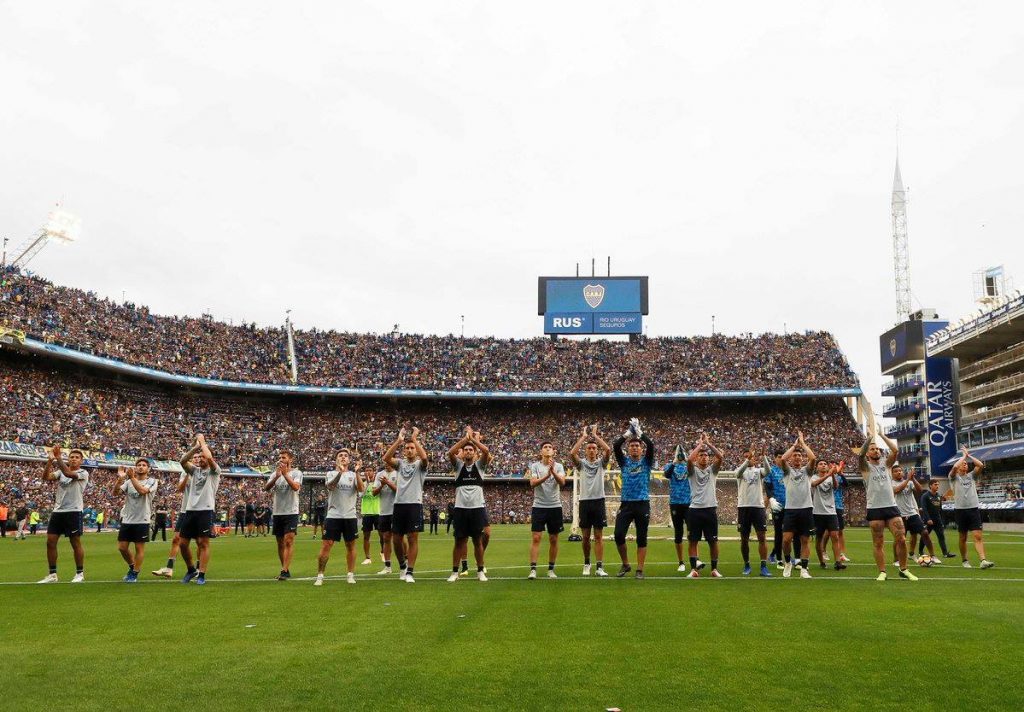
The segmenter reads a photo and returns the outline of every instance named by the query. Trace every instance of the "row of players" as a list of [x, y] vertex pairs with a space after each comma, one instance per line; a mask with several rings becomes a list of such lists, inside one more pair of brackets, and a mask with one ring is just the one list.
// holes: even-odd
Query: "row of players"
[[[580, 525], [583, 535], [584, 575], [592, 575], [591, 552], [595, 553], [594, 575], [604, 578], [605, 479], [607, 466], [613, 454], [621, 471], [621, 499], [614, 525], [614, 542], [621, 562], [618, 578], [633, 572], [625, 539], [633, 527], [636, 541], [636, 579], [644, 578], [650, 510], [649, 491], [656, 446], [634, 417], [625, 432], [609, 445], [594, 426], [584, 428], [569, 454], [580, 478]], [[820, 546], [831, 539], [838, 569], [846, 568], [834, 495], [841, 465], [818, 458], [800, 433], [792, 445], [775, 458], [784, 484], [783, 536], [784, 578], [797, 567], [802, 578], [809, 578], [809, 540], [816, 531]], [[379, 524], [383, 537], [385, 567], [379, 574], [391, 574], [391, 553], [398, 559], [401, 581], [413, 583], [423, 525], [423, 487], [430, 459], [414, 427], [408, 438], [404, 428], [383, 455], [384, 468], [370, 484], [382, 503]], [[918, 580], [907, 568], [908, 546], [905, 533], [923, 537], [934, 561], [934, 552], [914, 495], [922, 490], [916, 478], [905, 476], [896, 459], [896, 443], [881, 435], [890, 451], [884, 461], [871, 423], [867, 439], [857, 453], [859, 470], [867, 487], [867, 511], [879, 581], [887, 578], [883, 533], [891, 531], [900, 578]], [[723, 462], [723, 452], [703, 433], [689, 452], [677, 445], [673, 462], [666, 467], [680, 571], [686, 571], [681, 539], [686, 532], [691, 577], [697, 578], [704, 567], [698, 558], [698, 544], [703, 538], [709, 546], [711, 577], [720, 579], [716, 479]], [[202, 434], [180, 460], [183, 471], [176, 486], [183, 500], [167, 565], [152, 573], [170, 578], [179, 551], [188, 569], [183, 582], [205, 585], [220, 469]], [[482, 480], [492, 457], [478, 432], [468, 425], [463, 436], [446, 454], [455, 475], [454, 538], [450, 583], [458, 580], [472, 540], [478, 580], [486, 581], [485, 553], [490, 536]], [[40, 583], [57, 582], [57, 542], [62, 535], [69, 537], [77, 566], [73, 582], [84, 581], [84, 553], [81, 545], [83, 492], [89, 477], [80, 450], [71, 450], [66, 463], [57, 445], [46, 462], [44, 479], [57, 481], [57, 496], [47, 535], [48, 574]], [[348, 583], [355, 583], [355, 545], [358, 534], [356, 505], [369, 483], [358, 475], [363, 463], [346, 448], [336, 454], [335, 469], [327, 474], [328, 508], [314, 585], [321, 586], [334, 543], [345, 541]], [[551, 442], [544, 442], [526, 474], [535, 497], [531, 514], [530, 579], [537, 578], [538, 555], [544, 531], [548, 534], [548, 577], [554, 578], [562, 520], [561, 488], [566, 484], [566, 472]], [[129, 568], [124, 581], [136, 582], [143, 561], [156, 485], [148, 460], [140, 457], [133, 468], [121, 468], [113, 487], [126, 495], [117, 547]], [[753, 445], [737, 470], [739, 524], [745, 575], [751, 573], [748, 536], [755, 531], [760, 555], [760, 575], [768, 578], [766, 509], [775, 503], [763, 493], [773, 462]], [[281, 451], [275, 471], [268, 476], [264, 490], [273, 493], [272, 524], [281, 565], [278, 580], [288, 580], [299, 517], [299, 493], [303, 476], [289, 451]], [[984, 569], [994, 565], [985, 557], [975, 478], [984, 465], [965, 450], [949, 474], [965, 565], [967, 533], [973, 536]]]

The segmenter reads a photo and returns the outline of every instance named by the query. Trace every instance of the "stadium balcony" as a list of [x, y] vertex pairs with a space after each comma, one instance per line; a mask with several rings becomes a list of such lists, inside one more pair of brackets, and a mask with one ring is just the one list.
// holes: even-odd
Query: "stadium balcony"
[[898, 401], [894, 403], [887, 405], [883, 408], [883, 417], [898, 417], [912, 413], [921, 413], [925, 411], [926, 407], [926, 403], [924, 399], [920, 398], [911, 398]]
[[918, 419], [886, 427], [884, 432], [888, 436], [898, 438], [921, 435], [927, 432], [928, 425], [926, 421]]
[[882, 397], [893, 397], [914, 391], [924, 386], [924, 377], [918, 374], [913, 374], [895, 379], [883, 385], [881, 393]]
[[927, 446], [920, 444], [915, 444], [913, 445], [905, 446], [899, 448], [899, 457], [901, 461], [909, 460], [916, 461], [923, 460], [928, 454]]

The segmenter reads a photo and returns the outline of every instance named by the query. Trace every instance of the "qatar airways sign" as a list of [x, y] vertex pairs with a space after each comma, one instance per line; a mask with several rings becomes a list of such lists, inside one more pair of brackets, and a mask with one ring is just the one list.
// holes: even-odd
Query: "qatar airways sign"
[[957, 450], [956, 435], [956, 401], [954, 384], [952, 374], [952, 358], [927, 358], [925, 363], [928, 434], [930, 470], [933, 477], [941, 474], [942, 463], [951, 457]]

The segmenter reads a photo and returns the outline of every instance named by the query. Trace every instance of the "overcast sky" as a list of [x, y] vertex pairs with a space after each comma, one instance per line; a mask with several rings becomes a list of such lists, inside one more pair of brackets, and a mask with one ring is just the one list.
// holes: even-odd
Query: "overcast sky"
[[265, 4], [244, 2], [104, 2], [0, 2], [0, 232], [16, 245], [38, 228], [57, 200], [83, 220], [79, 243], [46, 249], [30, 267], [55, 281], [150, 305], [157, 312], [279, 324], [289, 307], [299, 328], [457, 333], [464, 313], [467, 333], [521, 338], [542, 333], [536, 310], [536, 276], [571, 273], [611, 254], [613, 274], [650, 274], [649, 335], [685, 335], [727, 332], [827, 329], [835, 333], [878, 410], [878, 334], [895, 323], [890, 207], [898, 119], [901, 167], [909, 192], [911, 279], [916, 304], [955, 318], [972, 309], [971, 273], [1002, 262], [1024, 287], [1024, 11], [1017, 2], [828, 3], [410, 2]]

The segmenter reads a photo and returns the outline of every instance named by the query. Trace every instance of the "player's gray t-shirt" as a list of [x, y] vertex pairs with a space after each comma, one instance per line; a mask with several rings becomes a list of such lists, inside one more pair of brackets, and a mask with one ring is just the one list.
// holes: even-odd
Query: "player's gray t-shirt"
[[148, 490], [148, 494], [140, 494], [130, 479], [122, 484], [120, 489], [126, 496], [124, 506], [122, 510], [122, 524], [149, 524], [152, 511], [152, 504], [158, 485], [157, 480], [151, 477], [138, 483]]
[[736, 471], [738, 492], [737, 497], [737, 507], [751, 507], [764, 508], [764, 494], [762, 481], [766, 473], [763, 467], [749, 467], [745, 460]]
[[895, 497], [892, 486], [892, 479], [889, 470], [885, 464], [868, 462], [868, 472], [866, 476], [866, 509], [875, 509], [896, 507]]
[[[294, 490], [283, 477], [279, 477], [274, 485], [273, 490], [272, 515], [276, 516], [283, 515], [299, 515], [299, 496], [303, 474], [300, 470], [293, 468], [287, 473], [293, 481], [300, 486], [300, 490]], [[268, 477], [267, 483], [275, 476], [272, 472]]]
[[385, 469], [377, 472], [376, 482], [381, 485], [379, 494], [380, 502], [380, 516], [393, 516], [396, 492], [384, 483], [385, 479], [395, 485], [396, 477], [394, 472], [388, 473]]
[[215, 509], [215, 502], [221, 471], [218, 466], [212, 469], [208, 468], [193, 468], [188, 501], [188, 511], [211, 511]]
[[688, 478], [690, 482], [691, 494], [691, 500], [690, 509], [717, 508], [716, 478], [718, 470], [713, 463], [702, 469], [694, 464], [688, 467]]
[[973, 469], [962, 475], [956, 475], [951, 471], [948, 478], [951, 486], [954, 492], [954, 509], [971, 509], [979, 507], [979, 501]]
[[596, 462], [580, 457], [577, 472], [580, 482], [579, 497], [580, 501], [601, 499], [605, 498], [604, 481], [604, 474], [608, 459], [600, 456]]
[[422, 504], [423, 486], [427, 472], [425, 462], [418, 458], [412, 461], [397, 457], [398, 466], [397, 473], [397, 491], [394, 504]]
[[[913, 484], [911, 483], [898, 493], [894, 493], [896, 504], [902, 517], [909, 517], [918, 514], [918, 507]], [[897, 486], [900, 482], [894, 479], [893, 486]]]
[[[455, 466], [456, 482], [456, 494], [454, 507], [460, 509], [477, 509], [486, 507], [486, 503], [484, 498], [483, 487], [478, 484], [465, 484], [459, 483], [460, 474], [465, 465], [460, 459]], [[474, 464], [478, 472], [481, 477], [486, 474], [486, 466], [480, 458]]]
[[82, 468], [73, 473], [78, 479], [67, 478], [62, 472], [58, 474], [55, 504], [53, 512], [81, 512], [83, 508], [83, 496], [85, 488], [89, 480], [89, 473]]
[[812, 508], [810, 475], [807, 466], [796, 468], [791, 467], [787, 464], [783, 469], [783, 476], [786, 493], [786, 500], [785, 509], [794, 510]]
[[[551, 477], [533, 489], [534, 500], [533, 507], [540, 508], [561, 508], [560, 486], [555, 477]], [[538, 461], [530, 464], [528, 476], [532, 479], [539, 479], [548, 474], [549, 467]], [[554, 471], [564, 478], [564, 469], [561, 463], [553, 462]]]
[[[342, 473], [334, 489], [328, 488], [328, 507], [326, 518], [331, 519], [356, 519], [356, 509], [358, 497], [358, 492], [355, 473], [350, 470]], [[325, 483], [331, 483], [338, 475], [338, 471], [334, 470], [326, 474]]]
[[818, 515], [836, 515], [834, 491], [835, 487], [833, 477], [829, 476], [824, 479], [817, 487], [813, 487], [812, 492], [813, 514]]

